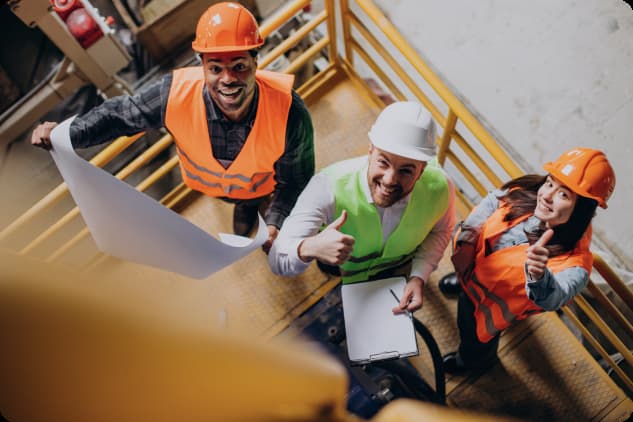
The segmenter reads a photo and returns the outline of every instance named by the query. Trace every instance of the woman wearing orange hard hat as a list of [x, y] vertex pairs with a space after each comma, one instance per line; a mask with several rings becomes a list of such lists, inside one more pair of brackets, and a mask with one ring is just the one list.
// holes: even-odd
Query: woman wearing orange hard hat
[[455, 237], [452, 259], [456, 273], [444, 277], [440, 282], [440, 289], [446, 294], [459, 293], [457, 321], [460, 333], [460, 345], [458, 351], [447, 354], [444, 359], [446, 373], [455, 373], [488, 367], [496, 361], [500, 333], [517, 321], [541, 312], [559, 309], [583, 289], [588, 281], [592, 266], [592, 255], [589, 249], [591, 238], [591, 221], [598, 206], [605, 208], [615, 186], [615, 174], [604, 153], [600, 151], [586, 148], [575, 148], [564, 153], [555, 161], [546, 163], [543, 167], [547, 175], [527, 175], [511, 180], [482, 200], [461, 225]]

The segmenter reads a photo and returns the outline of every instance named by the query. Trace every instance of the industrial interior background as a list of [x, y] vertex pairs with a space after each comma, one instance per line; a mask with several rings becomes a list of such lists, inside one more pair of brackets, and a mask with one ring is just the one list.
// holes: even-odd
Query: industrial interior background
[[[489, 0], [484, 2], [421, 0], [377, 0], [377, 4], [405, 37], [477, 115], [483, 116], [490, 130], [526, 171], [541, 172], [540, 164], [555, 158], [566, 149], [577, 145], [603, 149], [617, 171], [617, 186], [607, 212], [599, 210], [595, 223], [594, 251], [599, 251], [629, 285], [633, 282], [633, 221], [628, 214], [633, 205], [633, 180], [630, 168], [633, 146], [629, 140], [633, 113], [633, 13], [630, 6], [620, 0], [547, 1]], [[212, 1], [184, 0], [94, 0], [93, 4], [102, 16], [113, 16], [116, 36], [127, 49], [131, 62], [118, 74], [131, 88], [150, 76], [146, 73], [161, 63], [163, 72], [173, 63], [166, 57], [175, 50], [167, 46], [179, 43], [189, 55], [186, 45], [200, 13]], [[5, 39], [0, 48], [0, 125], [5, 124], [32, 89], [44, 82], [64, 56], [38, 28], [29, 28], [9, 9], [11, 5], [33, 3], [25, 0], [6, 3], [0, 8], [0, 22]], [[48, 154], [28, 145], [30, 127], [21, 135], [8, 137], [0, 129], [0, 187], [4, 200], [2, 217], [10, 221], [27, 205], [61, 180]], [[86, 110], [101, 101], [94, 86], [85, 85], [58, 102], [60, 106], [33, 120], [57, 120]], [[260, 18], [264, 18], [284, 4], [281, 0], [242, 1]], [[322, 1], [315, 1], [311, 11], [322, 8]], [[123, 16], [116, 11], [123, 9], [127, 12]]]
[[[595, 222], [593, 251], [599, 252], [631, 288], [633, 284], [633, 222], [627, 217], [633, 196], [628, 162], [633, 148], [627, 140], [633, 108], [633, 14], [630, 7], [620, 0], [548, 1], [489, 0], [484, 2], [423, 0], [374, 0], [409, 42], [481, 121], [526, 172], [541, 172], [540, 165], [575, 145], [604, 149], [616, 170], [618, 183], [608, 211], [599, 210]], [[67, 38], [79, 51], [65, 51], [62, 40], [69, 35], [64, 22], [69, 16], [37, 22], [28, 18], [50, 8], [50, 0], [12, 0], [0, 6], [0, 25], [5, 39], [0, 46], [0, 191], [3, 203], [0, 212], [0, 231], [63, 180], [48, 153], [29, 145], [30, 131], [41, 120], [59, 121], [85, 111], [102, 101], [100, 90], [110, 95], [133, 89], [176, 66], [194, 63], [190, 43], [198, 16], [214, 0], [91, 0], [101, 16], [112, 16], [115, 42], [105, 37], [95, 43], [89, 58], [74, 40]], [[243, 0], [259, 19], [264, 19], [287, 2], [279, 0]], [[447, 325], [439, 319], [431, 320], [444, 348], [454, 343], [455, 330], [439, 329]], [[264, 50], [281, 42], [294, 25], [292, 21], [270, 36]], [[299, 84], [324, 65], [317, 58], [298, 74]], [[426, 302], [423, 310], [429, 315], [434, 306], [447, 311], [446, 300], [436, 297]], [[561, 392], [567, 406], [582, 397], [566, 393], [552, 377], [555, 390]], [[136, 143], [116, 159], [123, 161], [145, 147]], [[324, 0], [318, 0], [305, 10], [303, 17], [321, 11]], [[317, 33], [303, 45], [297, 45], [288, 55], [298, 54], [321, 36]], [[516, 363], [513, 344], [504, 358], [510, 368]], [[565, 342], [561, 356], [576, 361], [571, 349]], [[315, 124], [327, 128], [329, 123], [346, 120], [315, 119]], [[486, 380], [496, 392], [498, 371]], [[163, 186], [154, 186], [147, 193], [157, 198]], [[99, 147], [78, 151], [85, 157], [92, 156]], [[180, 182], [177, 169], [166, 182]], [[78, 0], [53, 0], [58, 5], [67, 5]], [[286, 58], [282, 57], [270, 67], [283, 67]], [[600, 402], [596, 389], [590, 388], [590, 396]], [[463, 387], [461, 391], [477, 391], [480, 385], [473, 381], [473, 390]], [[368, 80], [368, 84], [380, 90], [379, 82]], [[109, 172], [124, 164], [111, 162]], [[270, 274], [267, 264], [258, 278]], [[429, 287], [429, 299], [436, 289], [436, 284]], [[73, 65], [63, 58], [74, 54]], [[523, 390], [518, 390], [527, 402], [531, 401]], [[549, 338], [561, 339], [554, 330]], [[150, 143], [149, 136], [137, 143]], [[139, 180], [125, 179], [134, 186]], [[547, 341], [542, 348], [552, 351]], [[571, 367], [561, 360], [561, 368]], [[536, 411], [549, 410], [547, 404]], [[472, 403], [478, 407], [479, 395]], [[245, 300], [239, 295], [240, 308]], [[233, 282], [240, 276], [226, 278]], [[144, 174], [133, 174], [140, 180]]]

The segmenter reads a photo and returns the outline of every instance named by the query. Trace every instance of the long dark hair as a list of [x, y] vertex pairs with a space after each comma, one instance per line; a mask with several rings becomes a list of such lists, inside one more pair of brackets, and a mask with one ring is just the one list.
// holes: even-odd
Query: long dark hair
[[[598, 203], [592, 199], [578, 195], [576, 203], [569, 220], [565, 223], [554, 227], [554, 235], [546, 246], [552, 256], [556, 256], [572, 250], [585, 233], [595, 213]], [[537, 203], [537, 191], [546, 180], [547, 176], [531, 174], [516, 178], [504, 184], [500, 189], [509, 191], [499, 199], [506, 202], [508, 211], [504, 217], [504, 221], [510, 221], [522, 216], [533, 213]], [[526, 233], [530, 244], [535, 243], [546, 230], [545, 223], [541, 223], [535, 231]]]

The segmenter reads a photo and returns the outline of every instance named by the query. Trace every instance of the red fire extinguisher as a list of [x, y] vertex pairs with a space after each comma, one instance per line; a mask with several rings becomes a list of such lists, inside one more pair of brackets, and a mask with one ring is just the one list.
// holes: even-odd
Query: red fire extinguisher
[[90, 13], [86, 9], [80, 0], [50, 0], [53, 8], [64, 22], [71, 33], [78, 41], [83, 48], [88, 48], [103, 36], [103, 32], [98, 24]]

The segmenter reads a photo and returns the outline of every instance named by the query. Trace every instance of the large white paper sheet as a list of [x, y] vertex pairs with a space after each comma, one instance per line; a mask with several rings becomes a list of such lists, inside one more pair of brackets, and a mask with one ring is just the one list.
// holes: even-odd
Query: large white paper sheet
[[358, 365], [380, 360], [400, 358], [419, 354], [412, 318], [407, 313], [394, 315], [392, 309], [399, 304], [391, 293], [391, 289], [399, 298], [403, 293], [406, 283], [405, 277], [395, 277], [384, 279], [343, 285], [341, 291], [349, 361]]
[[268, 239], [268, 231], [264, 220], [259, 215], [259, 228], [254, 240], [237, 236], [225, 236], [226, 243], [219, 241], [168, 208], [78, 156], [73, 150], [69, 135], [70, 118], [55, 128], [51, 135], [52, 147], [51, 154], [71, 193], [99, 249], [116, 257], [178, 273], [198, 279], [204, 278], [245, 256], [263, 244]]

